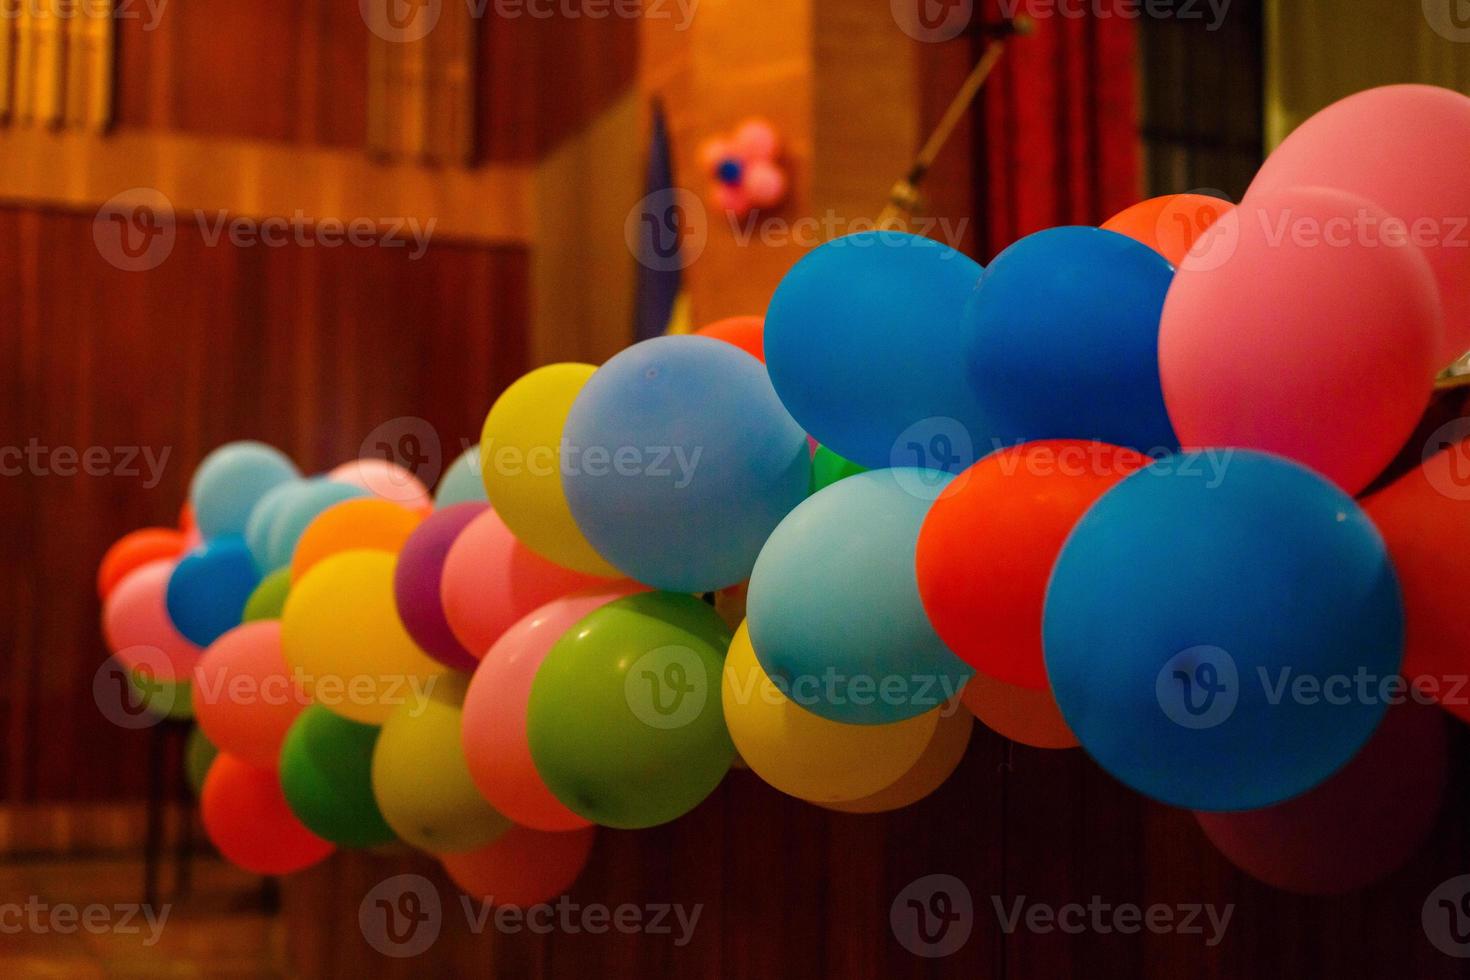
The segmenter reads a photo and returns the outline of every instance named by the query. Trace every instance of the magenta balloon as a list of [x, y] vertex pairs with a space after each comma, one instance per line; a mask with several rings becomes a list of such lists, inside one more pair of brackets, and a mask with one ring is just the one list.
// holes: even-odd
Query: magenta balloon
[[1470, 349], [1470, 230], [1463, 225], [1470, 212], [1470, 182], [1465, 179], [1465, 166], [1470, 157], [1470, 98], [1451, 90], [1427, 85], [1405, 84], [1369, 89], [1336, 102], [1305, 121], [1269, 156], [1245, 196], [1248, 204], [1255, 196], [1295, 186], [1322, 186], [1346, 191], [1371, 201], [1406, 224], [1411, 237], [1424, 248], [1444, 309], [1445, 335], [1438, 346], [1436, 359], [1441, 368]]
[[145, 564], [124, 577], [109, 595], [103, 607], [103, 632], [108, 649], [130, 670], [152, 672], [154, 679], [171, 682], [189, 679], [202, 653], [201, 648], [189, 641], [177, 630], [167, 613], [165, 598], [168, 582], [177, 563], [176, 559], [162, 559]]
[[462, 741], [471, 777], [488, 803], [516, 824], [546, 831], [563, 831], [588, 826], [589, 822], [565, 807], [544, 784], [533, 763], [527, 737], [527, 705], [536, 673], [549, 650], [575, 623], [612, 600], [645, 589], [630, 583], [577, 593], [545, 604], [511, 626], [491, 647], [472, 677], [463, 704]]
[[1299, 188], [1257, 196], [1217, 221], [1180, 265], [1164, 305], [1159, 338], [1160, 373], [1169, 418], [1184, 448], [1243, 447], [1272, 452], [1306, 464], [1353, 494], [1362, 489], [1389, 463], [1414, 429], [1431, 393], [1441, 330], [1439, 304], [1428, 265], [1417, 246], [1370, 244], [1357, 230], [1360, 221], [1382, 220], [1384, 212], [1363, 199], [1321, 188]]
[[1237, 868], [1279, 889], [1306, 894], [1335, 894], [1358, 889], [1404, 865], [1422, 844], [1435, 824], [1448, 778], [1448, 750], [1444, 716], [1436, 707], [1410, 702], [1391, 707], [1374, 736], [1345, 768], [1318, 787], [1288, 802], [1256, 811], [1194, 814], [1208, 838]]
[[432, 514], [412, 532], [401, 551], [395, 569], [394, 590], [399, 616], [412, 639], [433, 658], [456, 670], [473, 671], [478, 661], [457, 639], [445, 615], [441, 597], [441, 583], [445, 562], [452, 546], [463, 530], [489, 508], [488, 504], [466, 502], [447, 507]]

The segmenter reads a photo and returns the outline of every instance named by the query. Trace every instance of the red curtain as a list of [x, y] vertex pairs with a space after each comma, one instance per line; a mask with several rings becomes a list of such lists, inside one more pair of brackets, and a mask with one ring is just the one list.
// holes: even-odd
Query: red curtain
[[1136, 21], [1122, 16], [1096, 17], [1091, 11], [1100, 5], [1080, 0], [983, 0], [988, 22], [998, 22], [1006, 14], [1029, 14], [1035, 23], [1031, 34], [1012, 40], [984, 93], [979, 130], [977, 203], [981, 214], [984, 254], [989, 257], [1024, 235], [1048, 227], [1069, 224], [1097, 224], [1141, 199], [1137, 100]]

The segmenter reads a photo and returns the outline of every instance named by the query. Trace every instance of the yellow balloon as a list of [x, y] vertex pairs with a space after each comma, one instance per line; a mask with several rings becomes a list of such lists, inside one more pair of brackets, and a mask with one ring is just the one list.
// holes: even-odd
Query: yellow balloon
[[417, 705], [426, 698], [430, 680], [448, 670], [421, 650], [408, 635], [396, 610], [393, 576], [398, 557], [386, 551], [361, 549], [341, 552], [319, 561], [292, 588], [283, 611], [280, 632], [286, 663], [300, 672], [303, 687], [316, 702], [345, 718], [368, 724], [382, 724], [397, 705]]
[[371, 775], [374, 795], [384, 819], [400, 838], [434, 855], [475, 850], [493, 842], [510, 828], [511, 822], [491, 807], [476, 789], [468, 770], [461, 743], [462, 705], [468, 679], [453, 673], [437, 678], [428, 700], [424, 704], [398, 706], [383, 725], [373, 752]]
[[480, 447], [481, 473], [490, 502], [511, 532], [530, 550], [559, 565], [591, 575], [622, 578], [622, 574], [596, 552], [575, 523], [561, 484], [561, 443], [563, 430], [574, 399], [597, 368], [589, 364], [561, 363], [538, 368], [517, 380], [499, 396], [486, 417]]
[[919, 759], [910, 770], [891, 785], [870, 796], [851, 801], [825, 804], [830, 809], [851, 813], [878, 813], [906, 807], [928, 796], [940, 787], [958, 766], [968, 746], [973, 726], [973, 715], [957, 703], [948, 706], [950, 713], [940, 717], [930, 742]]
[[727, 654], [722, 682], [722, 697], [726, 723], [741, 759], [762, 779], [784, 793], [813, 802], [832, 803], [856, 800], [875, 794], [894, 783], [915, 766], [932, 739], [943, 707], [896, 723], [879, 725], [852, 725], [828, 720], [808, 711], [786, 697], [762, 670], [750, 641], [747, 623], [742, 622]]

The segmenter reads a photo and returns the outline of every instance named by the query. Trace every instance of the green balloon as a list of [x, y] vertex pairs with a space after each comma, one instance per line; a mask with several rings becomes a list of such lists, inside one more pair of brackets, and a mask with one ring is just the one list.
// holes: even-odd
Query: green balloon
[[192, 685], [189, 680], [169, 681], [158, 679], [136, 671], [128, 671], [127, 676], [137, 700], [149, 712], [159, 719], [188, 720], [194, 717], [192, 706]]
[[218, 750], [197, 725], [190, 730], [185, 743], [184, 756], [184, 764], [186, 780], [195, 796], [199, 796], [210, 766], [218, 754]]
[[290, 567], [286, 566], [273, 572], [263, 578], [248, 598], [243, 611], [242, 622], [249, 622], [268, 619], [280, 619], [291, 584]]
[[663, 824], [691, 810], [718, 786], [736, 754], [723, 718], [720, 675], [732, 634], [712, 607], [686, 594], [651, 592], [625, 597], [603, 606], [575, 624], [551, 649], [537, 672], [528, 703], [527, 730], [532, 759], [545, 784], [562, 803], [586, 819], [606, 826], [631, 829]]
[[380, 728], [346, 719], [317, 704], [303, 710], [289, 729], [282, 746], [279, 768], [282, 788], [289, 808], [309, 830], [326, 840], [345, 847], [369, 848], [397, 839], [385, 821], [372, 794], [371, 761]]
[[812, 459], [811, 484], [811, 494], [848, 477], [866, 472], [867, 468], [844, 458], [824, 446], [818, 445]]

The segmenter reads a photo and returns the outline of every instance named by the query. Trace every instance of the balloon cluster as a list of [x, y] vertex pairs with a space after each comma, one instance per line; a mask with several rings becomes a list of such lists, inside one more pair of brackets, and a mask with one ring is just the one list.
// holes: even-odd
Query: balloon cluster
[[1240, 206], [1192, 194], [1145, 201], [1097, 228], [1057, 227], [1016, 241], [986, 268], [939, 242], [887, 230], [846, 236], [811, 251], [783, 279], [765, 315], [632, 345], [602, 365], [554, 364], [525, 374], [490, 407], [479, 445], [450, 466], [434, 497], [406, 469], [368, 458], [307, 478], [283, 455], [256, 442], [225, 445], [199, 465], [181, 528], [136, 531], [111, 548], [98, 574], [108, 646], [143, 684], [189, 686], [201, 737], [189, 752], [209, 836], [228, 859], [264, 874], [305, 868], [337, 847], [370, 848], [400, 840], [438, 857], [462, 888], [505, 902], [536, 902], [567, 887], [587, 859], [595, 826], [642, 828], [679, 818], [711, 794], [737, 759], [777, 790], [838, 811], [876, 813], [931, 794], [959, 765], [975, 718], [1010, 739], [1045, 749], [1081, 746], [1111, 775], [1151, 798], [1196, 811], [1206, 834], [1238, 866], [1281, 887], [1321, 892], [1355, 887], [1403, 862], [1429, 828], [1444, 789], [1445, 727], [1431, 699], [1470, 719], [1453, 678], [1467, 674], [1460, 537], [1470, 541], [1457, 465], [1468, 431], [1438, 441], [1422, 465], [1358, 500], [1416, 429], [1439, 366], [1470, 345], [1470, 273], [1462, 250], [1411, 230], [1425, 216], [1470, 214], [1470, 186], [1457, 172], [1470, 147], [1470, 99], [1438, 89], [1401, 85], [1360, 94], [1312, 118], [1273, 155]]

